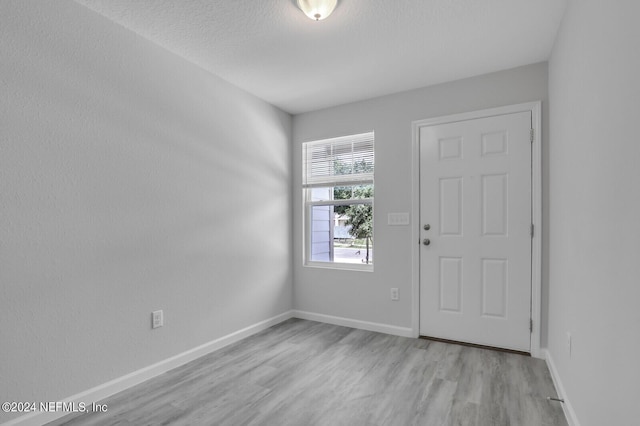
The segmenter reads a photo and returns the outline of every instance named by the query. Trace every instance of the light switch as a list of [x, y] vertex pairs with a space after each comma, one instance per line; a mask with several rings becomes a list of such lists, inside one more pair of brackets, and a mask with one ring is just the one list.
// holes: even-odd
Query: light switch
[[409, 213], [388, 213], [388, 225], [393, 226], [402, 226], [409, 225]]

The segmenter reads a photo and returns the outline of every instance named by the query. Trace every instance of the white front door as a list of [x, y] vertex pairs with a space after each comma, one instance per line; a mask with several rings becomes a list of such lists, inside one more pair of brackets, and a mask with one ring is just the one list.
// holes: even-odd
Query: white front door
[[450, 123], [424, 126], [419, 128], [420, 174], [420, 335], [530, 352], [531, 289], [531, 225], [532, 221], [531, 182], [532, 171], [530, 133], [533, 115], [528, 111]]

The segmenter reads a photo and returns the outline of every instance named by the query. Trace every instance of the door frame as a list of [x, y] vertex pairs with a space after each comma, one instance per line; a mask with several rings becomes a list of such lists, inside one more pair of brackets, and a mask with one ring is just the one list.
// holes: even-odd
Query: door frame
[[532, 141], [532, 178], [531, 182], [532, 220], [534, 227], [534, 234], [532, 239], [531, 264], [531, 309], [532, 331], [530, 337], [530, 352], [532, 357], [543, 358], [540, 347], [541, 331], [542, 245], [542, 153], [541, 101], [531, 102], [425, 119], [412, 122], [412, 200], [411, 231], [412, 261], [412, 335], [419, 338], [420, 298], [420, 206], [420, 128], [425, 127], [521, 112], [531, 112], [532, 116], [533, 142]]

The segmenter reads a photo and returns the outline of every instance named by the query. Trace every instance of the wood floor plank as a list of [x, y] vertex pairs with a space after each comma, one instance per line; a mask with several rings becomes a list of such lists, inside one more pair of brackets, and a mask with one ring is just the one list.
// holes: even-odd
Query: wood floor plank
[[504, 425], [535, 426], [563, 426], [567, 424], [559, 404], [547, 401], [546, 396], [556, 396], [545, 362], [524, 356], [440, 342], [394, 336], [297, 319], [292, 319], [99, 402], [108, 406], [108, 412], [68, 416], [49, 425], [192, 425], [365, 426], [434, 425], [495, 426]]

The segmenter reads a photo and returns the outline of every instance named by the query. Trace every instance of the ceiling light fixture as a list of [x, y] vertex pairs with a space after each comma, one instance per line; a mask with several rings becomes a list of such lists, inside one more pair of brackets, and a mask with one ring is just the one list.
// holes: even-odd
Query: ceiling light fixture
[[317, 21], [322, 20], [329, 16], [333, 11], [337, 4], [337, 0], [296, 0], [299, 8], [311, 19]]

